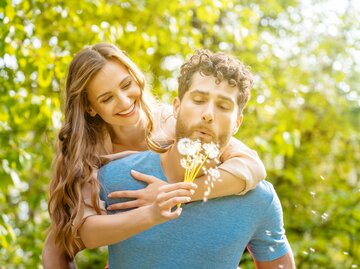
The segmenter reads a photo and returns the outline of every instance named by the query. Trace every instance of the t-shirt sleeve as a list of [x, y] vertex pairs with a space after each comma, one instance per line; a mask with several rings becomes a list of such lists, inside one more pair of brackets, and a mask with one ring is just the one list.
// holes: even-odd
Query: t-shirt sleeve
[[223, 153], [220, 157], [220, 161], [223, 163], [219, 167], [224, 170], [230, 173], [234, 176], [245, 181], [246, 185], [244, 190], [238, 194], [242, 195], [250, 190], [255, 188], [258, 183], [266, 177], [266, 171], [264, 166], [256, 151], [252, 150], [240, 141], [232, 137], [228, 145]]
[[283, 214], [280, 202], [278, 197], [275, 191], [271, 185], [274, 194], [273, 198], [268, 207], [264, 209], [264, 214], [261, 221], [248, 245], [248, 249], [251, 253], [255, 260], [260, 261], [271, 261], [281, 257], [290, 251], [290, 246], [286, 237], [283, 220]]

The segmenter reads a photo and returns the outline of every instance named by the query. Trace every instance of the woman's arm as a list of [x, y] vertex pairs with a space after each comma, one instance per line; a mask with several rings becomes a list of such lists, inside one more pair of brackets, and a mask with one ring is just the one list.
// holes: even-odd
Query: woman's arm
[[58, 245], [56, 245], [53, 237], [52, 236], [51, 231], [47, 236], [42, 253], [42, 261], [44, 269], [76, 269], [76, 266], [74, 260], [69, 257], [66, 253], [65, 250], [61, 249]]
[[220, 157], [220, 161], [223, 163], [219, 167], [220, 169], [225, 171], [237, 178], [245, 182], [245, 187], [242, 191], [236, 194], [244, 194], [248, 191], [255, 188], [258, 183], [266, 177], [266, 171], [263, 163], [256, 152], [248, 147], [243, 143], [236, 138], [232, 137], [228, 145], [223, 153]]
[[119, 242], [137, 234], [156, 225], [178, 217], [181, 213], [181, 208], [175, 209], [177, 210], [171, 213], [171, 208], [180, 203], [185, 203], [190, 201], [192, 195], [197, 187], [195, 184], [191, 183], [179, 182], [181, 183], [170, 184], [159, 187], [159, 192], [155, 200], [152, 204], [129, 211], [112, 215], [101, 215], [91, 216], [87, 218], [79, 229], [81, 240], [87, 248], [94, 248]]

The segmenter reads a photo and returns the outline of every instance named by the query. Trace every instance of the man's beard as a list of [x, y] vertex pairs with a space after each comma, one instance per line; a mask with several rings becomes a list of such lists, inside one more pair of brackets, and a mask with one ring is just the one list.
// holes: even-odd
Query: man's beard
[[[213, 142], [219, 145], [220, 148], [222, 148], [226, 145], [227, 145], [231, 137], [231, 134], [226, 132], [222, 133], [218, 136], [214, 133], [212, 129], [206, 124], [202, 123], [196, 124], [198, 125], [188, 127], [188, 125], [183, 121], [182, 120], [179, 116], [176, 122], [176, 139], [178, 142], [181, 138], [185, 138], [198, 139], [203, 143], [208, 143]], [[209, 135], [208, 139], [206, 139], [199, 137], [194, 137], [193, 133], [197, 130], [201, 129], [205, 130], [207, 135]]]

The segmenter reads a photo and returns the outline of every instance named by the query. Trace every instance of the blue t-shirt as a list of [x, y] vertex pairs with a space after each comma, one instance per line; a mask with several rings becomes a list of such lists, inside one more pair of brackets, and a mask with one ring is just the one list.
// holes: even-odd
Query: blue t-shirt
[[[182, 205], [183, 209], [181, 217], [156, 226], [126, 240], [109, 246], [109, 269], [119, 268], [180, 269], [189, 268], [196, 269], [207, 268], [232, 269], [236, 268], [246, 247], [250, 250], [255, 259], [259, 261], [268, 261], [276, 259], [286, 254], [290, 249], [283, 226], [282, 208], [273, 186], [268, 181], [261, 181], [255, 189], [242, 196], [235, 195], [216, 199], [211, 199], [206, 202], [194, 202]], [[101, 168], [99, 174], [101, 189], [101, 199], [105, 201], [107, 206], [114, 203], [129, 200], [127, 199], [107, 199], [107, 193], [118, 190], [134, 190], [145, 187], [145, 183], [133, 179], [130, 173], [131, 169], [166, 180], [161, 167], [160, 155], [152, 152], [148, 151], [128, 156], [111, 162]], [[119, 212], [107, 212], [111, 214]]]

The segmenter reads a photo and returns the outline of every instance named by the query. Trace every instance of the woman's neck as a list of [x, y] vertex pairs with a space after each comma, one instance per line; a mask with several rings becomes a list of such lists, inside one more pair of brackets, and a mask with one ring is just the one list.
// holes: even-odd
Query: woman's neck
[[110, 126], [109, 131], [110, 135], [113, 146], [114, 151], [117, 152], [127, 150], [133, 150], [142, 151], [147, 149], [146, 138], [146, 129], [147, 121], [145, 116], [144, 118], [144, 114], [135, 125], [129, 126]]

